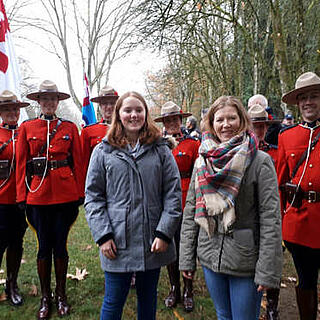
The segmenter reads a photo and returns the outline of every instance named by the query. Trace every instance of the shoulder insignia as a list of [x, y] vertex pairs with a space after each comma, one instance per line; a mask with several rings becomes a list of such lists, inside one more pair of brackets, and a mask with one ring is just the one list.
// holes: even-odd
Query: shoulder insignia
[[282, 128], [279, 133], [280, 134], [281, 134], [286, 131], [295, 127], [299, 125], [297, 124], [292, 125], [287, 127]]

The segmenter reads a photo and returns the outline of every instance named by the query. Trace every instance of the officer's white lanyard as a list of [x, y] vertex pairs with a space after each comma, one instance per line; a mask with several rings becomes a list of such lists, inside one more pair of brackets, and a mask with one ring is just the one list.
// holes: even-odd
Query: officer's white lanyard
[[29, 192], [34, 193], [38, 191], [42, 185], [46, 175], [47, 171], [48, 164], [49, 148], [50, 138], [49, 140], [50, 134], [49, 130], [50, 128], [50, 120], [46, 120], [47, 122], [47, 141], [46, 156], [45, 169], [40, 182], [36, 189], [31, 189], [31, 187], [29, 185], [27, 180], [27, 176], [25, 176], [25, 181], [27, 188], [28, 188]]
[[6, 184], [10, 177], [12, 172], [14, 169], [15, 153], [15, 129], [13, 129], [12, 132], [12, 136], [11, 138], [13, 151], [12, 155], [12, 159], [11, 161], [9, 173], [8, 177], [4, 180], [0, 186], [0, 189]]
[[[308, 145], [307, 154], [303, 171], [299, 180], [298, 184], [296, 188], [296, 190], [298, 190], [301, 184], [303, 177], [304, 177], [307, 166], [308, 163], [311, 150], [312, 138], [313, 133], [314, 129], [315, 128], [310, 128], [310, 132], [309, 141]], [[295, 193], [293, 198], [290, 204], [286, 210], [285, 209], [285, 213], [291, 208], [293, 203], [294, 203], [296, 196], [297, 193]]]

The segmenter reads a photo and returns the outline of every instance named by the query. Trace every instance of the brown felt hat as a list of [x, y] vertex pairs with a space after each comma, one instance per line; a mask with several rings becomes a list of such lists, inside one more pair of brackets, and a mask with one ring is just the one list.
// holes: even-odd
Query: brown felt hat
[[171, 101], [168, 101], [162, 106], [161, 111], [161, 116], [155, 118], [154, 121], [157, 122], [163, 122], [163, 119], [167, 117], [178, 115], [184, 118], [192, 115], [192, 113], [187, 113], [189, 112], [184, 113], [180, 107], [178, 105]]
[[251, 106], [248, 111], [249, 118], [250, 118], [252, 123], [257, 123], [264, 122], [267, 124], [280, 123], [280, 120], [270, 120], [268, 117], [268, 113], [265, 109], [264, 107], [259, 104], [255, 104]]
[[283, 95], [282, 100], [284, 102], [288, 104], [293, 104], [291, 105], [297, 104], [297, 96], [305, 92], [313, 89], [316, 90], [320, 90], [320, 78], [315, 73], [311, 72], [307, 72], [302, 74], [301, 74], [296, 81], [295, 85], [295, 89]]
[[89, 99], [93, 102], [95, 102], [102, 103], [106, 101], [114, 100], [116, 101], [119, 97], [118, 93], [111, 86], [105, 85], [100, 91], [99, 96]]
[[5, 90], [1, 93], [0, 98], [0, 111], [2, 107], [4, 107], [13, 106], [21, 108], [29, 106], [29, 103], [24, 102], [20, 102], [15, 94], [8, 90]]
[[49, 96], [47, 95], [53, 96], [57, 96], [59, 101], [60, 100], [64, 100], [69, 98], [70, 96], [69, 94], [61, 92], [59, 92], [57, 87], [55, 83], [53, 81], [49, 80], [45, 80], [40, 84], [39, 89], [39, 91], [28, 94], [26, 97], [31, 100], [39, 101], [39, 99], [43, 96]]

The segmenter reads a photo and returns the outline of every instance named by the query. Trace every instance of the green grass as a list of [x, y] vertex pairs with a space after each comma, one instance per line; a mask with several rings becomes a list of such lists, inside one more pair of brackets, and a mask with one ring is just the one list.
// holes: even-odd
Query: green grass
[[[100, 262], [98, 254], [98, 249], [92, 239], [91, 234], [84, 217], [84, 212], [82, 207], [78, 218], [71, 230], [68, 243], [68, 248], [70, 259], [68, 273], [76, 274], [76, 267], [82, 269], [86, 268], [89, 274], [84, 280], [80, 281], [67, 279], [67, 290], [68, 300], [72, 308], [70, 316], [65, 319], [72, 320], [88, 320], [99, 319], [99, 314], [104, 292], [104, 274], [100, 267]], [[12, 307], [7, 300], [0, 302], [0, 319], [13, 320], [24, 320], [35, 319], [40, 300], [40, 290], [39, 281], [36, 268], [36, 255], [37, 251], [35, 237], [32, 231], [28, 228], [24, 240], [24, 253], [23, 258], [26, 262], [21, 265], [18, 282], [20, 290], [25, 298], [25, 302], [23, 306], [19, 307]], [[201, 268], [197, 271], [194, 291], [195, 297], [195, 310], [191, 313], [185, 313], [181, 305], [174, 310], [168, 310], [164, 305], [163, 301], [168, 292], [169, 284], [166, 269], [163, 267], [158, 288], [158, 299], [157, 320], [183, 319], [188, 320], [194, 319], [201, 320], [216, 319], [213, 304], [206, 289]], [[136, 319], [136, 300], [135, 291], [131, 290], [124, 309], [123, 319], [127, 320]], [[29, 295], [33, 284], [38, 288], [38, 296]], [[57, 315], [55, 308], [53, 308], [51, 319], [60, 319]], [[0, 294], [4, 291], [4, 286], [0, 285]], [[52, 288], [54, 289], [55, 282], [52, 278]], [[2, 268], [4, 269], [5, 261], [3, 261]], [[51, 275], [54, 279], [54, 270]], [[2, 279], [6, 275], [0, 275]], [[91, 249], [87, 247], [92, 245]]]

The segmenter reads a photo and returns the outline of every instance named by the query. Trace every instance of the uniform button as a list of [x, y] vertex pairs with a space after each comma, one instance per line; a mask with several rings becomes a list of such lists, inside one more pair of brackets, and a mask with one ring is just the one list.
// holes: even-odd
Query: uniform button
[[53, 155], [51, 155], [50, 157], [52, 160], [53, 156]]
[[52, 145], [48, 146], [51, 148], [52, 148]]
[[291, 157], [294, 157], [296, 155], [293, 153], [291, 153]]
[[73, 173], [69, 174], [72, 176], [73, 176]]
[[35, 140], [36, 140], [36, 137], [31, 138]]
[[309, 182], [308, 185], [311, 186], [312, 186], [312, 182]]
[[311, 168], [314, 166], [311, 164], [308, 166]]
[[312, 147], [312, 150], [316, 149], [314, 148], [316, 147]]

